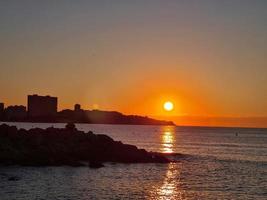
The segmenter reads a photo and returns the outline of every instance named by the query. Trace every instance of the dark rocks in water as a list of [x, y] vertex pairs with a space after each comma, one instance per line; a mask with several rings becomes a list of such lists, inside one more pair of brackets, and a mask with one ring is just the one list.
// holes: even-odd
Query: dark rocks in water
[[66, 129], [71, 130], [76, 130], [75, 124], [73, 123], [67, 123], [65, 127]]
[[13, 177], [9, 177], [8, 180], [9, 181], [16, 181], [20, 180], [20, 178], [16, 176], [11, 176]]
[[95, 169], [100, 168], [104, 167], [103, 163], [96, 161], [90, 161], [89, 163], [89, 167], [92, 168], [97, 168]]
[[87, 133], [77, 130], [74, 124], [69, 124], [63, 129], [53, 127], [45, 129], [36, 128], [28, 130], [22, 129], [18, 129], [14, 126], [9, 126], [3, 123], [0, 127], [0, 164], [5, 165], [14, 165], [16, 164], [28, 166], [57, 166], [61, 165], [78, 166], [82, 166], [84, 162], [90, 162], [89, 167], [100, 167], [103, 162], [137, 163], [167, 163], [170, 161], [164, 156], [159, 154], [147, 152], [145, 149], [139, 149], [135, 146], [116, 141], [106, 135], [98, 135], [94, 134], [90, 131]]

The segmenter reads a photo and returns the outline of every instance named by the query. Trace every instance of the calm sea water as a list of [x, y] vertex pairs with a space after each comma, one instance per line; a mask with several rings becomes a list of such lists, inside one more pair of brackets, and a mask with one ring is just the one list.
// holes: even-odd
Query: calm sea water
[[[86, 167], [21, 167], [17, 166], [9, 167], [0, 167], [0, 200], [19, 199], [27, 200], [32, 199], [73, 199], [77, 200], [90, 199], [243, 199], [267, 199], [267, 129], [212, 128], [194, 127], [150, 126], [116, 125], [94, 125], [78, 124], [77, 128], [83, 131], [91, 130], [95, 133], [107, 134], [116, 140], [135, 145], [150, 151], [182, 153], [183, 157], [176, 157], [177, 163], [163, 164], [117, 164], [107, 163], [104, 168], [94, 170]], [[37, 127], [44, 128], [52, 126], [64, 128], [65, 124], [12, 123], [19, 128], [28, 128]], [[7, 181], [11, 177], [17, 177], [18, 181]]]

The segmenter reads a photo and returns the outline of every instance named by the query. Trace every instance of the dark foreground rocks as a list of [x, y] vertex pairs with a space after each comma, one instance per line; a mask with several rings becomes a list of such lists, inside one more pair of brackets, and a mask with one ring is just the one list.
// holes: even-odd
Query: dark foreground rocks
[[136, 163], [169, 163], [168, 159], [162, 155], [148, 152], [143, 149], [139, 149], [135, 146], [115, 141], [107, 135], [98, 135], [94, 134], [90, 131], [87, 133], [77, 130], [74, 124], [68, 124], [64, 129], [52, 128], [42, 129], [36, 128], [28, 130], [22, 129], [18, 129], [14, 126], [9, 126], [5, 124], [0, 125], [0, 165], [16, 165], [39, 166], [57, 166], [62, 165], [79, 166], [87, 164], [93, 168], [103, 167], [102, 162]]

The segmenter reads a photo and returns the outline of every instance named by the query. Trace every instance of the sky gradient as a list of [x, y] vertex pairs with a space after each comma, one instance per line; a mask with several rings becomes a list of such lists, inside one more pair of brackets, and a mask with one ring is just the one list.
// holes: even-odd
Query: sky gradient
[[[128, 114], [136, 114], [167, 118], [171, 117], [184, 116], [188, 117], [187, 121], [180, 124], [190, 124], [189, 116], [199, 117], [234, 118], [238, 119], [251, 117], [257, 121], [257, 126], [267, 126], [267, 121], [261, 119], [267, 115], [267, 0], [234, 0], [230, 1], [212, 0], [191, 0], [169, 1], [146, 0], [86, 1], [0, 1], [0, 70], [0, 100], [7, 105], [16, 104], [26, 104], [26, 95], [31, 94], [50, 95], [59, 97], [59, 109], [72, 108], [75, 103], [79, 103], [86, 109], [98, 108], [104, 110], [115, 110]], [[163, 110], [162, 103], [168, 100], [174, 101], [175, 109], [169, 113]], [[211, 125], [221, 125], [218, 121]], [[199, 121], [199, 125], [205, 125], [204, 122]], [[245, 121], [241, 126], [247, 126]]]

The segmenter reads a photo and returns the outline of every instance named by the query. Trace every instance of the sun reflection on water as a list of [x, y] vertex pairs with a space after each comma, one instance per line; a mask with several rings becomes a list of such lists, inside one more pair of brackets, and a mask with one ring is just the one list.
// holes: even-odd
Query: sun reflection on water
[[161, 140], [161, 152], [164, 153], [173, 153], [174, 151], [175, 135], [175, 127], [173, 126], [164, 126], [162, 131]]
[[170, 163], [166, 172], [165, 179], [164, 177], [163, 184], [157, 190], [157, 198], [155, 198], [161, 200], [177, 199], [175, 200], [184, 199], [182, 198], [183, 194], [183, 191], [180, 189], [179, 184], [179, 175], [180, 171], [177, 167], [176, 163]]
[[[183, 193], [180, 188], [179, 185], [179, 175], [180, 171], [178, 167], [177, 163], [169, 163], [167, 169], [162, 185], [157, 188], [156, 191], [156, 199], [164, 200], [167, 199], [182, 199], [182, 195]], [[161, 147], [160, 151], [163, 153], [174, 153], [175, 151], [175, 126], [163, 126], [162, 129], [160, 138], [161, 140]]]

